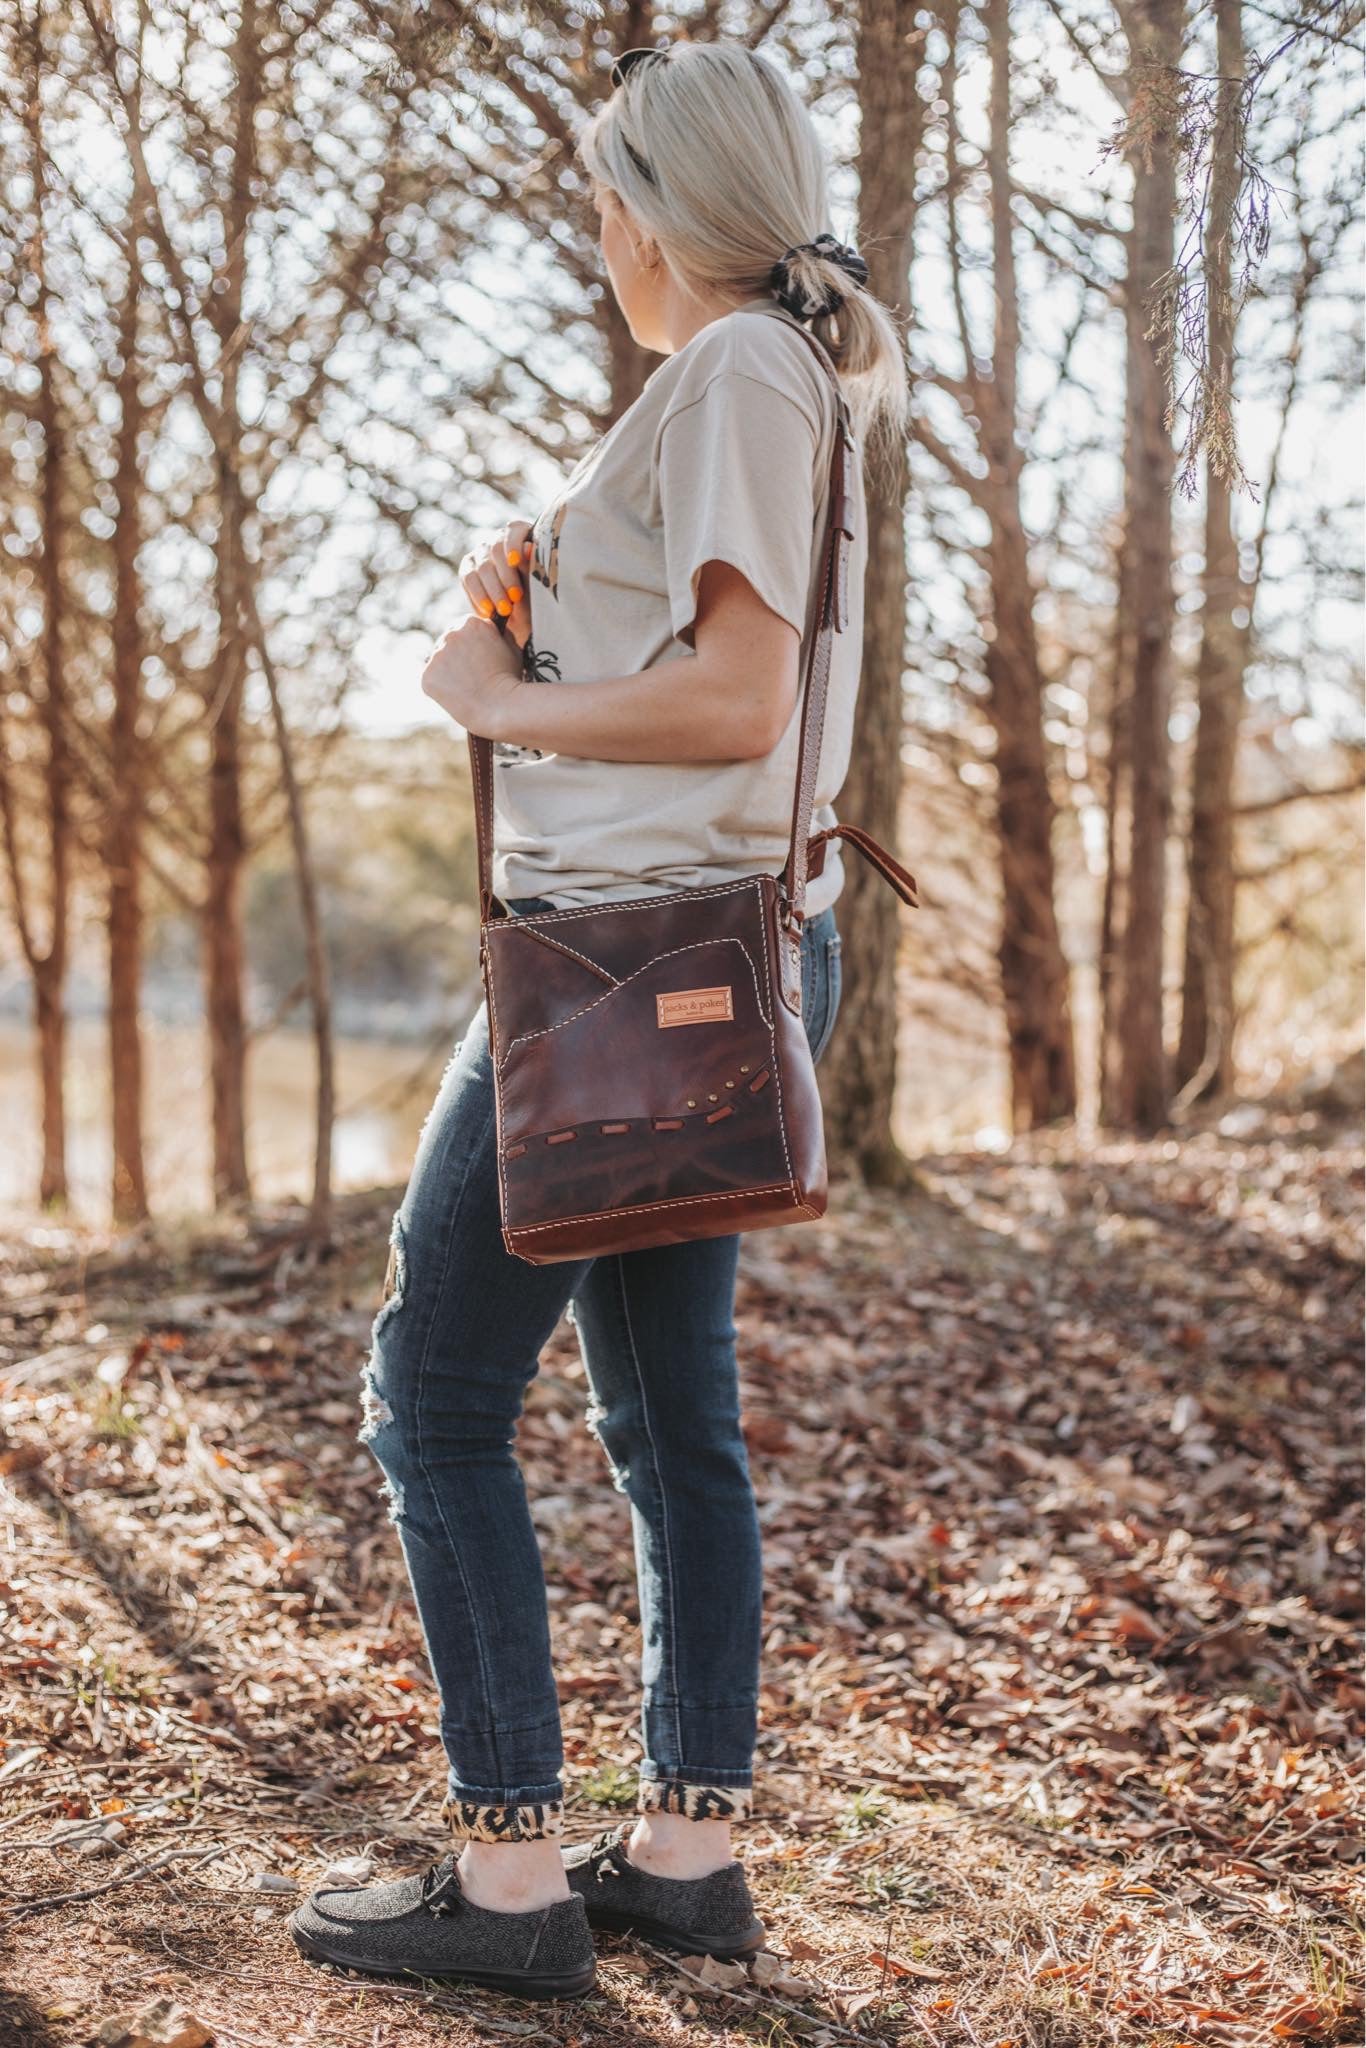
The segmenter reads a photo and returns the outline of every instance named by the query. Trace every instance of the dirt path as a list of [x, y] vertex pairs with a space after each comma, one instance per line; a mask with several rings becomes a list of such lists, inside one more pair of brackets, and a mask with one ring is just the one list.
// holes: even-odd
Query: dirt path
[[[759, 1810], [744, 1852], [783, 1973], [772, 1983], [715, 1993], [627, 1940], [605, 1945], [596, 1997], [561, 2009], [349, 1979], [305, 1965], [283, 1931], [293, 1895], [338, 1859], [363, 1858], [384, 1878], [440, 1853], [435, 1698], [373, 1459], [356, 1441], [358, 1386], [393, 1194], [349, 1200], [332, 1261], [310, 1265], [286, 1210], [240, 1230], [129, 1246], [45, 1225], [0, 1246], [0, 2047], [75, 2048], [103, 2021], [171, 1994], [230, 2048], [387, 2048], [420, 2043], [926, 2042], [969, 2048], [1359, 2041], [1361, 1147], [1320, 1144], [1288, 1119], [1243, 1136], [1078, 1151], [1065, 1139], [925, 1161], [925, 1193], [892, 1208], [838, 1189], [824, 1223], [746, 1239], [739, 1306], [748, 1435], [766, 1536], [768, 1633]], [[584, 1378], [568, 1326], [548, 1350], [521, 1436], [551, 1588], [576, 1836], [632, 1801], [637, 1644], [627, 1511], [583, 1422]]]

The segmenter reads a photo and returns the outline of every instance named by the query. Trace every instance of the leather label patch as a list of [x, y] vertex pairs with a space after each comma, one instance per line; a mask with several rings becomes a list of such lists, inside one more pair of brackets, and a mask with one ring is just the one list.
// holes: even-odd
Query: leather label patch
[[658, 994], [656, 998], [658, 1027], [663, 1028], [689, 1024], [733, 1019], [732, 989], [729, 985]]

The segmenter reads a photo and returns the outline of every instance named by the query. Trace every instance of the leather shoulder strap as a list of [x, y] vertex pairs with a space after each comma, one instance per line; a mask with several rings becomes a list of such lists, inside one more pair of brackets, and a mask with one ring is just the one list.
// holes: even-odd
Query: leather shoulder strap
[[843, 631], [848, 619], [848, 562], [854, 536], [853, 464], [859, 459], [848, 407], [830, 353], [809, 331], [798, 325], [796, 330], [811, 347], [833, 385], [836, 413], [830, 471], [826, 532], [814, 624], [808, 645], [788, 858], [779, 882], [785, 918], [799, 929], [804, 915], [811, 821], [821, 748], [834, 632]]
[[[833, 385], [836, 413], [829, 481], [826, 531], [813, 628], [808, 643], [788, 858], [779, 880], [785, 918], [801, 928], [808, 871], [808, 842], [823, 731], [833, 632], [843, 630], [848, 618], [847, 567], [854, 533], [851, 464], [858, 458], [848, 407], [829, 351], [795, 321], [794, 328], [812, 348]], [[497, 900], [492, 894], [493, 758], [490, 740], [471, 733], [467, 735], [471, 767], [481, 922], [489, 921]]]
[[492, 892], [491, 873], [493, 829], [493, 766], [492, 743], [486, 738], [468, 731], [467, 738], [470, 760], [478, 876], [480, 924], [490, 921], [496, 900]]

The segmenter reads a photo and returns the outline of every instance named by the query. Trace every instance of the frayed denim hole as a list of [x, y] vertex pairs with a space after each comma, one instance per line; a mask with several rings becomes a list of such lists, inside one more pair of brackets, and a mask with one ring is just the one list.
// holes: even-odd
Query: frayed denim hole
[[378, 1332], [389, 1319], [402, 1305], [405, 1298], [408, 1278], [408, 1262], [406, 1238], [401, 1219], [401, 1212], [396, 1212], [392, 1220], [389, 1241], [388, 1259], [382, 1289], [380, 1305], [372, 1326], [372, 1336]]
[[357, 1440], [370, 1445], [381, 1429], [393, 1423], [395, 1414], [379, 1386], [371, 1360], [367, 1360], [362, 1372], [362, 1418]]
[[606, 1415], [606, 1409], [595, 1400], [590, 1400], [585, 1413], [586, 1426], [598, 1443], [606, 1460], [615, 1490], [624, 1494], [627, 1490], [627, 1475], [625, 1470], [617, 1465], [602, 1433], [601, 1424]]
[[398, 1524], [403, 1516], [405, 1505], [405, 1489], [402, 1483], [386, 1475], [383, 1482], [382, 1492], [388, 1503], [388, 1518], [391, 1523]]
[[446, 1092], [447, 1085], [458, 1063], [465, 1041], [466, 1033], [455, 1043], [444, 1068], [436, 1091], [426, 1113], [419, 1131], [417, 1144], [419, 1149], [433, 1124]]

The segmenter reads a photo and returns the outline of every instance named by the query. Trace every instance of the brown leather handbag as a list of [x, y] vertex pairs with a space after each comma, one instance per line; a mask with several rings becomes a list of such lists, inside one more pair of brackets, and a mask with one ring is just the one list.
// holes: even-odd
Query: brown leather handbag
[[802, 1020], [801, 936], [807, 879], [819, 873], [830, 838], [843, 837], [872, 863], [909, 906], [919, 906], [915, 878], [868, 834], [843, 824], [809, 837], [834, 633], [848, 622], [847, 565], [855, 515], [845, 476], [857, 455], [847, 404], [828, 353], [806, 334], [834, 385], [837, 409], [821, 592], [807, 658], [789, 853], [783, 872], [592, 906], [513, 915], [492, 894], [492, 749], [488, 740], [469, 734], [480, 890], [481, 956], [494, 1070], [502, 1232], [507, 1250], [535, 1265], [577, 1259], [821, 1217], [827, 1198], [824, 1134], [814, 1065]]

